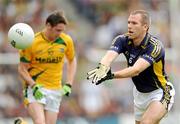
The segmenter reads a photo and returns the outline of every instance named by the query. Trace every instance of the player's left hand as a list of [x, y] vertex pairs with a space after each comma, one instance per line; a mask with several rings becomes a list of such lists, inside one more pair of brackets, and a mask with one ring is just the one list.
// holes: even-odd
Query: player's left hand
[[88, 79], [92, 78], [92, 83], [95, 83], [97, 85], [106, 80], [107, 80], [108, 77], [109, 79], [109, 75], [107, 75], [109, 71], [111, 73], [110, 69], [111, 71], [110, 67], [104, 65], [100, 63], [99, 63], [98, 67], [97, 67], [94, 69], [88, 72], [87, 75], [88, 75], [87, 78]]
[[14, 124], [29, 124], [21, 117], [19, 117], [14, 120]]
[[71, 94], [71, 88], [72, 86], [71, 85], [66, 83], [63, 87], [63, 95], [68, 96]]

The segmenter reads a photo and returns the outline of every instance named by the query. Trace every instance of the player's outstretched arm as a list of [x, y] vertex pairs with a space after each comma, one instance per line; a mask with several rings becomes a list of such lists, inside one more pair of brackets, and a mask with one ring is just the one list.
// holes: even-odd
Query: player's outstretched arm
[[92, 83], [96, 83], [95, 84], [102, 79], [106, 77], [108, 72], [110, 69], [111, 68], [107, 66], [100, 63], [99, 64], [96, 68], [92, 70], [87, 73], [88, 77], [87, 75], [87, 79], [91, 79], [92, 77]]
[[106, 80], [113, 79], [114, 75], [114, 74], [111, 73], [111, 70], [110, 65], [112, 62], [118, 55], [116, 52], [112, 51], [108, 51], [104, 57], [103, 57], [101, 61], [96, 68], [92, 70], [87, 73], [87, 78], [88, 80], [92, 78], [92, 83], [96, 84], [97, 85], [101, 83]]

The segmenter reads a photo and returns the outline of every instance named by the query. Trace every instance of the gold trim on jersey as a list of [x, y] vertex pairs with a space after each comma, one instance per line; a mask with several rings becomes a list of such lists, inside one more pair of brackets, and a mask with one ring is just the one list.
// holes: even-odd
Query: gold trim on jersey
[[160, 62], [154, 63], [153, 68], [154, 72], [162, 86], [164, 87], [166, 84], [167, 80], [166, 80], [164, 75], [163, 74], [163, 66], [162, 61], [158, 61]]
[[160, 54], [161, 50], [161, 47], [159, 43], [157, 42], [160, 42], [156, 39], [151, 37], [150, 39], [150, 43], [154, 46], [154, 48], [151, 54], [151, 56], [155, 58], [156, 57]]
[[151, 38], [150, 33], [149, 35], [147, 32], [145, 41], [142, 42], [141, 47], [141, 48], [145, 49], [148, 43], [150, 38]]

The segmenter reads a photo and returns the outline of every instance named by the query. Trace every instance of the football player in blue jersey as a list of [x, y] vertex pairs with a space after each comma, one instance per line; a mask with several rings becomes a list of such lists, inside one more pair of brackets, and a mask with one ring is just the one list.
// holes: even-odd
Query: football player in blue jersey
[[[92, 83], [97, 85], [101, 83], [106, 80], [112, 79], [116, 79], [125, 78], [131, 77], [135, 86], [133, 90], [134, 101], [135, 123], [138, 124], [159, 124], [160, 120], [166, 115], [171, 108], [174, 102], [175, 91], [171, 82], [169, 82], [168, 77], [165, 72], [164, 66], [165, 56], [165, 51], [161, 42], [150, 34], [148, 32], [150, 25], [150, 17], [148, 12], [144, 10], [137, 10], [130, 13], [128, 20], [128, 33], [126, 34], [115, 37], [110, 48], [105, 55], [101, 60], [97, 68], [92, 70], [87, 73], [87, 79], [92, 79]], [[115, 72], [111, 72], [111, 67], [110, 69], [111, 64], [117, 57], [120, 53], [123, 53], [127, 59], [128, 67], [124, 69]]]

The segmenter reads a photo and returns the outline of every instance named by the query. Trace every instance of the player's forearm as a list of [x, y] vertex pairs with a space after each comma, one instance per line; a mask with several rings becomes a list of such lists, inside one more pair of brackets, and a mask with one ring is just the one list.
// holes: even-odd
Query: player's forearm
[[68, 62], [67, 69], [67, 84], [68, 82], [71, 86], [73, 83], [76, 71], [77, 66], [77, 62], [75, 57], [73, 60]]
[[139, 74], [139, 70], [133, 67], [130, 67], [126, 68], [120, 71], [114, 72], [114, 78], [125, 78], [137, 76]]
[[34, 81], [29, 74], [27, 70], [24, 66], [18, 66], [18, 71], [20, 75], [23, 79], [29, 86], [32, 86], [36, 83]]
[[139, 58], [135, 63], [133, 66], [126, 68], [120, 71], [115, 72], [114, 74], [115, 74], [114, 78], [124, 78], [138, 76], [139, 74], [140, 73], [150, 66], [150, 63], [145, 60], [146, 59], [140, 58]]
[[109, 50], [101, 60], [100, 63], [109, 67], [114, 60], [118, 55], [118, 53], [114, 51]]

